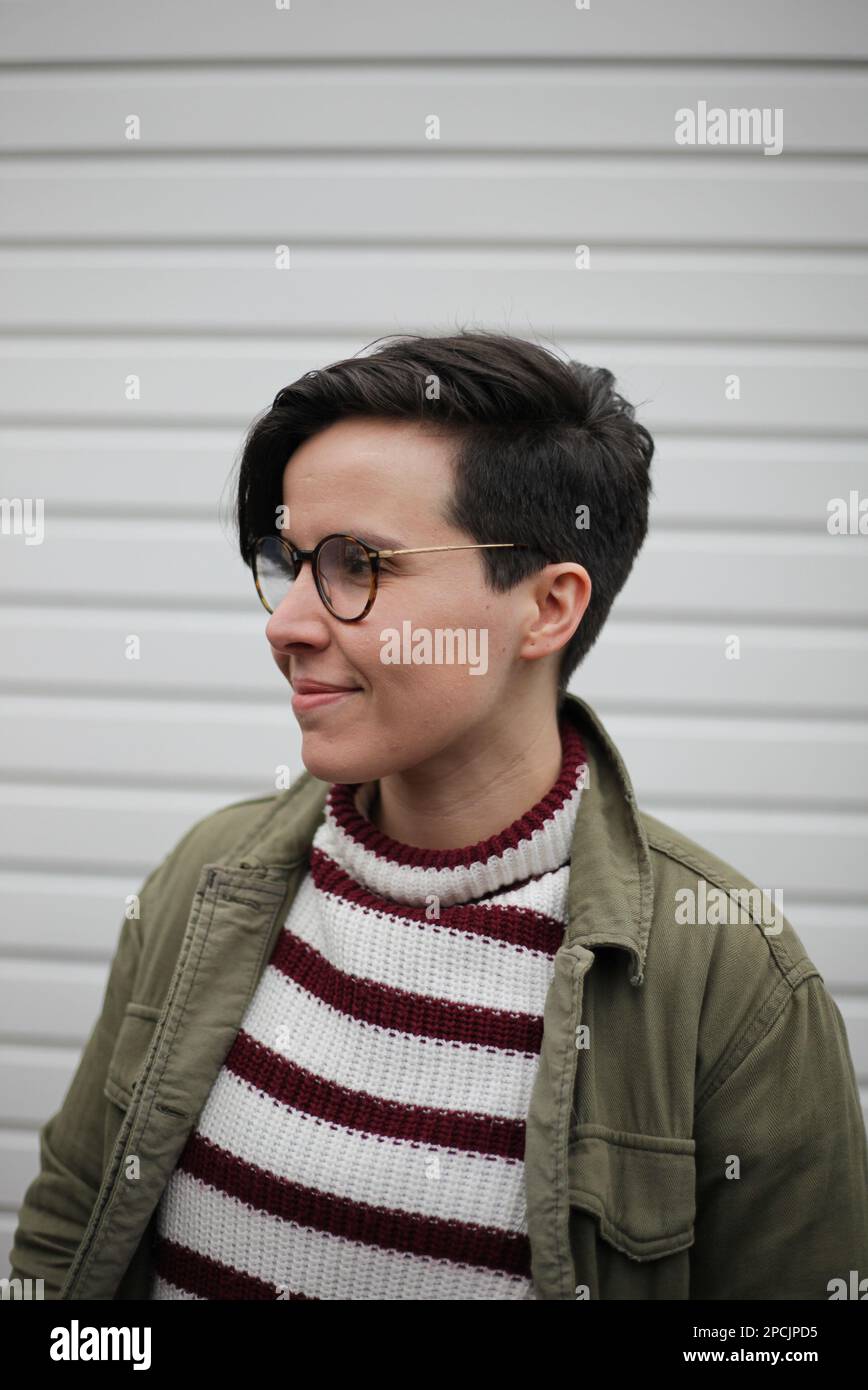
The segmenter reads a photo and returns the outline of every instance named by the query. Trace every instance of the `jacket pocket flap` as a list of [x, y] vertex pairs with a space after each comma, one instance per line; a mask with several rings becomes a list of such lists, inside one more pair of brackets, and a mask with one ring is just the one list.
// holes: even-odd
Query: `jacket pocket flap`
[[588, 1212], [598, 1220], [600, 1233], [608, 1243], [635, 1259], [652, 1259], [689, 1247], [694, 1241], [695, 1197], [695, 1141], [615, 1132], [596, 1126], [584, 1126], [570, 1142], [568, 1157], [569, 1204]]
[[160, 1011], [151, 1006], [130, 1002], [126, 1007], [124, 1015], [108, 1065], [103, 1093], [110, 1101], [126, 1109], [132, 1100], [136, 1081], [143, 1068]]

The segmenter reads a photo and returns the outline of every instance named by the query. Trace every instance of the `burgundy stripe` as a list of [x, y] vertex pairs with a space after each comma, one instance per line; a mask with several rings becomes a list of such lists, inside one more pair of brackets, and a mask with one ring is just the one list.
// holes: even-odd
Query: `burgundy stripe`
[[[208, 1300], [277, 1300], [282, 1290], [279, 1286], [260, 1279], [198, 1253], [164, 1237], [157, 1235], [153, 1247], [153, 1265], [157, 1273], [178, 1289]], [[287, 1301], [300, 1300], [310, 1301], [305, 1294], [289, 1291]]]
[[321, 954], [284, 927], [279, 936], [269, 964], [307, 992], [346, 1016], [389, 1030], [394, 1030], [413, 1036], [532, 1055], [540, 1053], [544, 1017], [521, 1012], [510, 1012], [425, 996], [349, 975], [339, 970]]
[[560, 725], [563, 753], [561, 772], [552, 788], [535, 806], [497, 835], [463, 848], [448, 850], [434, 850], [408, 846], [382, 833], [355, 807], [355, 796], [360, 784], [331, 783], [327, 796], [327, 803], [337, 823], [350, 839], [379, 857], [401, 865], [428, 868], [450, 869], [487, 861], [526, 841], [539, 829], [544, 829], [554, 815], [575, 792], [580, 767], [587, 762], [585, 745], [576, 726], [564, 717]]
[[279, 1103], [345, 1129], [401, 1141], [519, 1161], [524, 1159], [526, 1121], [484, 1114], [398, 1103], [361, 1091], [355, 1091], [317, 1075], [262, 1045], [242, 1029], [238, 1034], [223, 1064], [229, 1071]]
[[[565, 927], [565, 923], [529, 907], [514, 905], [486, 907], [463, 903], [452, 906], [441, 906], [436, 923], [446, 929], [484, 937], [536, 951], [553, 957], [562, 944]], [[426, 907], [406, 905], [375, 894], [348, 874], [328, 855], [317, 847], [312, 847], [310, 855], [310, 870], [314, 887], [320, 891], [365, 908], [370, 908], [395, 920], [415, 922], [428, 926], [433, 920], [426, 915]], [[513, 891], [518, 885], [512, 883], [501, 891]]]
[[314, 1189], [276, 1175], [233, 1156], [195, 1132], [189, 1137], [177, 1167], [226, 1195], [280, 1219], [369, 1246], [524, 1276], [530, 1275], [530, 1243], [526, 1234], [375, 1206]]

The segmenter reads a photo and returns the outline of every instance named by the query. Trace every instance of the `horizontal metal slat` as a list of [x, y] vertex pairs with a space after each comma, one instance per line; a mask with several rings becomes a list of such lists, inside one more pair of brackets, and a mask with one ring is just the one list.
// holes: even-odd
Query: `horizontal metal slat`
[[263, 246], [273, 258], [273, 245], [343, 245], [476, 242], [492, 248], [527, 243], [563, 249], [571, 264], [576, 244], [591, 246], [593, 266], [608, 245], [702, 247], [762, 248], [864, 246], [868, 212], [868, 179], [862, 164], [849, 159], [770, 158], [751, 150], [728, 162], [691, 151], [668, 156], [546, 155], [472, 157], [425, 149], [420, 155], [343, 157], [160, 155], [120, 149], [114, 157], [13, 158], [2, 163], [5, 195], [0, 211], [0, 238], [26, 241], [27, 247], [62, 242], [67, 257], [76, 238], [107, 243], [190, 241], [203, 248], [231, 240]]
[[712, 0], [669, 0], [666, 6], [650, 9], [644, 0], [623, 0], [615, 7], [599, 5], [582, 10], [550, 0], [537, 0], [532, 10], [494, 0], [478, 0], [470, 7], [457, 0], [442, 0], [435, 9], [407, 5], [404, 0], [332, 0], [327, 7], [295, 4], [289, 9], [239, 7], [233, 0], [189, 0], [171, 12], [171, 24], [162, 5], [141, 7], [123, 0], [86, 0], [71, 11], [63, 0], [44, 0], [37, 10], [10, 2], [0, 8], [0, 45], [8, 62], [94, 61], [197, 58], [334, 59], [519, 57], [525, 59], [686, 57], [856, 60], [868, 56], [868, 28], [863, 11], [850, 0], [829, 0], [821, 9], [805, 0], [765, 0], [760, 12], [751, 0], [730, 0], [724, 8]]
[[[868, 81], [863, 73], [829, 68], [794, 72], [773, 65], [755, 70], [693, 64], [689, 69], [660, 63], [638, 71], [631, 65], [548, 67], [510, 63], [449, 68], [418, 65], [403, 70], [374, 61], [351, 73], [343, 66], [291, 64], [281, 69], [150, 71], [0, 73], [0, 151], [124, 151], [127, 114], [135, 112], [141, 123], [140, 151], [341, 150], [489, 150], [513, 153], [558, 150], [675, 151], [676, 111], [705, 109], [777, 111], [787, 157], [803, 151], [867, 152], [868, 132], [857, 114], [868, 104]], [[427, 113], [438, 115], [441, 140], [435, 145], [425, 138]]]

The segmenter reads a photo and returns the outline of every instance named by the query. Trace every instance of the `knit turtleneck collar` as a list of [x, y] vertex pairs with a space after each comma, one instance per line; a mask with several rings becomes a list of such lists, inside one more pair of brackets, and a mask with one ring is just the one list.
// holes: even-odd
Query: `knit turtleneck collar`
[[586, 754], [580, 733], [565, 716], [560, 723], [563, 756], [561, 770], [549, 792], [518, 819], [495, 835], [462, 849], [434, 850], [408, 846], [382, 833], [357, 806], [356, 794], [360, 784], [332, 783], [326, 798], [325, 817], [313, 842], [354, 879], [377, 895], [399, 902], [423, 905], [433, 894], [442, 905], [471, 902], [560, 868], [569, 861], [575, 820], [586, 776]]

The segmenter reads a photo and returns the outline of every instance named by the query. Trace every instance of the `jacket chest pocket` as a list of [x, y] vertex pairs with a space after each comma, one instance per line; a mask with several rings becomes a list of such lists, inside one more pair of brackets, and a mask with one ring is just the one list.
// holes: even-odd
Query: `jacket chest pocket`
[[108, 1065], [103, 1090], [104, 1097], [126, 1112], [132, 1100], [136, 1084], [144, 1067], [160, 1011], [151, 1006], [130, 1002], [126, 1007], [123, 1018]]
[[633, 1299], [685, 1299], [689, 1297], [690, 1249], [694, 1242], [696, 1168], [694, 1140], [620, 1133], [595, 1125], [580, 1126], [571, 1141], [568, 1156], [571, 1249], [574, 1262], [578, 1298]]

